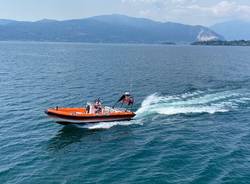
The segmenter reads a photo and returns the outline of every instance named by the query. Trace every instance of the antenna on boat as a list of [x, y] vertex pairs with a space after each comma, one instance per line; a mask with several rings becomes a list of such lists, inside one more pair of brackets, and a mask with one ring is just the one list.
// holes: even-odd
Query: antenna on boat
[[[130, 62], [129, 65], [129, 69], [130, 77], [129, 75], [130, 79], [129, 84], [130, 82], [129, 87], [129, 95], [133, 93], [133, 85], [132, 81], [133, 83], [132, 78], [132, 72], [133, 74], [131, 67], [132, 69], [131, 64]], [[130, 99], [132, 103], [129, 102], [127, 107], [126, 110], [127, 112], [127, 110], [129, 107], [129, 105], [131, 110], [132, 110], [134, 103], [134, 99], [131, 95], [130, 98]]]
[[132, 93], [132, 86], [133, 88], [132, 81], [132, 76], [130, 74], [130, 85], [129, 92]]
[[132, 78], [132, 74], [131, 63], [129, 63], [129, 76], [130, 74], [129, 78], [130, 76], [129, 86], [129, 90], [130, 94], [132, 94], [133, 88]]

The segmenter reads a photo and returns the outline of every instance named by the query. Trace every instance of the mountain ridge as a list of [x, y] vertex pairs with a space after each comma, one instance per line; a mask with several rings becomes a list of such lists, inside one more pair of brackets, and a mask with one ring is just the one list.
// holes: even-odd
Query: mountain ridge
[[144, 18], [139, 18], [116, 14], [105, 15], [90, 17], [82, 19], [60, 20], [62, 21], [47, 19], [43, 19], [35, 22], [7, 20], [0, 22], [0, 40], [5, 41], [17, 40], [24, 41], [51, 41], [86, 42], [90, 42], [97, 43], [95, 42], [112, 43], [160, 43], [165, 42], [188, 43], [205, 40], [224, 40], [224, 38], [220, 35], [206, 27], [197, 25], [195, 26], [171, 22], [159, 22]]
[[235, 20], [230, 20], [232, 21], [228, 21], [220, 23], [215, 24], [210, 27], [210, 28], [219, 34], [222, 34], [225, 38], [225, 39], [230, 41], [237, 40], [250, 40], [250, 23], [249, 21]]

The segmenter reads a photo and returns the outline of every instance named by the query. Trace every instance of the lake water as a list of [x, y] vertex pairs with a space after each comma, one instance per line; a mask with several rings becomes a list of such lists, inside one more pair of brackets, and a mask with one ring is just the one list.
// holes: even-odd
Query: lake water
[[[250, 183], [250, 53], [249, 47], [211, 47], [189, 46], [141, 45], [82, 44], [66, 43], [42, 43], [0, 42], [0, 101], [1, 105], [0, 118], [0, 183], [20, 183], [25, 184], [32, 183], [137, 183]], [[118, 99], [120, 94], [128, 90], [132, 92], [136, 100], [134, 108], [137, 113], [135, 119], [129, 122], [113, 122], [82, 126], [63, 126], [56, 124], [44, 114], [44, 110], [49, 107], [62, 106], [84, 106], [86, 102], [100, 97], [105, 104], [111, 105]]]

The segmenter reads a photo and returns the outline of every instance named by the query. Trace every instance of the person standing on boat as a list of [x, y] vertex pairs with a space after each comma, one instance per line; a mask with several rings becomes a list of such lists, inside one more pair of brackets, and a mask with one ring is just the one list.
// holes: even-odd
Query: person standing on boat
[[86, 111], [89, 115], [90, 111], [90, 105], [88, 103], [86, 106]]
[[95, 113], [98, 114], [96, 113], [101, 113], [102, 112], [102, 108], [100, 99], [98, 98], [99, 99], [95, 100], [94, 109], [95, 107]]
[[122, 106], [123, 104], [127, 104], [128, 106], [133, 105], [134, 101], [134, 99], [130, 94], [129, 92], [125, 92], [116, 103], [116, 104], [120, 102], [122, 102]]

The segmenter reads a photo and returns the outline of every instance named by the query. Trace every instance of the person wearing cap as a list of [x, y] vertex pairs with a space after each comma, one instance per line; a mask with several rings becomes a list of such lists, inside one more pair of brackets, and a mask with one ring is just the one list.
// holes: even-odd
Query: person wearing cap
[[131, 96], [129, 92], [125, 92], [120, 98], [118, 101], [118, 102], [122, 102], [122, 105], [124, 103], [128, 105], [132, 105], [134, 101], [132, 96]]

